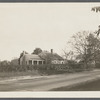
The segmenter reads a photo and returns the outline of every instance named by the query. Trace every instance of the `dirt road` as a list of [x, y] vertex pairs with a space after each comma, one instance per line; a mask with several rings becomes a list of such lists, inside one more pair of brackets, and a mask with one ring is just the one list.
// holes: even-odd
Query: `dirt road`
[[90, 71], [75, 73], [63, 74], [59, 75], [45, 76], [32, 77], [24, 78], [11, 79], [3, 80], [0, 81], [0, 91], [46, 91], [56, 88], [66, 86], [72, 86], [76, 84], [80, 84], [84, 82], [96, 80], [100, 79], [100, 70], [93, 70], [95, 71]]

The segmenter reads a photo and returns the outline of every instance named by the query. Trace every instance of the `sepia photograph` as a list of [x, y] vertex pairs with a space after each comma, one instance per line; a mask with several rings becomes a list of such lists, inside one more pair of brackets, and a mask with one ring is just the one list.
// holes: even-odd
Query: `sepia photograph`
[[0, 3], [0, 92], [14, 92], [12, 91], [19, 92], [43, 92], [47, 91], [51, 92], [56, 91], [54, 92], [90, 91], [100, 91], [100, 3]]

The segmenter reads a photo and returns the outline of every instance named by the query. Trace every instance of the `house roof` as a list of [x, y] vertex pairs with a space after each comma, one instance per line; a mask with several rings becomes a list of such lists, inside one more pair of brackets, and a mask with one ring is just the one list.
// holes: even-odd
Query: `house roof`
[[53, 54], [49, 52], [45, 51], [41, 53], [40, 52], [39, 56], [44, 59], [49, 58], [53, 60], [65, 60], [63, 58], [56, 53], [53, 53]]
[[22, 58], [22, 56], [26, 58], [24, 59], [29, 59], [27, 60], [31, 59], [38, 60], [44, 60], [48, 58], [52, 60], [64, 60], [61, 56], [56, 53], [51, 53], [47, 51], [45, 51], [41, 52], [41, 53], [37, 55], [38, 54], [31, 54], [25, 53], [25, 54], [21, 56]]
[[24, 55], [25, 59], [29, 59], [40, 60], [44, 60], [37, 55], [35, 54], [26, 54]]

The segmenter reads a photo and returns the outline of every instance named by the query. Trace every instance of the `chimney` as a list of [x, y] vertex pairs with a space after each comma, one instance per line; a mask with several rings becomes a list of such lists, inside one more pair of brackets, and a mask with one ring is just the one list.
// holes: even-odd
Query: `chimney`
[[53, 54], [53, 49], [51, 49], [51, 54]]
[[25, 51], [23, 51], [23, 55], [25, 55]]

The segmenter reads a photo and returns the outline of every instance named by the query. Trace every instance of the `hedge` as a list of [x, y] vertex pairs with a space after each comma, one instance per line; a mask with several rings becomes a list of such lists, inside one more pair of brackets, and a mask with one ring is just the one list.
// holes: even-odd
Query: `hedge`
[[[47, 73], [51, 71], [54, 72], [59, 72], [57, 73], [61, 72], [65, 72], [78, 71], [83, 71], [84, 70], [84, 66], [81, 64], [75, 64], [70, 66], [67, 64], [45, 64], [43, 65], [0, 65], [0, 72], [22, 72], [30, 70], [30, 71], [34, 70], [38, 70], [40, 72], [46, 72]], [[87, 67], [87, 69], [91, 69], [91, 67]]]

